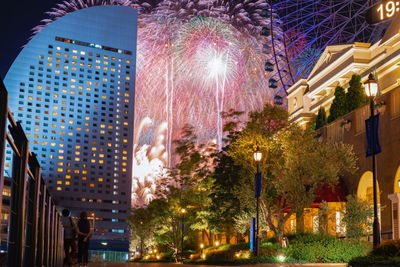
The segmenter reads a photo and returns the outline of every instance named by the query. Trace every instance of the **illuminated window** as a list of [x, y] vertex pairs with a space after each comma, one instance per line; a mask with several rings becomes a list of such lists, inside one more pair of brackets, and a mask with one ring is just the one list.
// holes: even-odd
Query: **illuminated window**
[[62, 191], [62, 188], [61, 187], [57, 187], [57, 191]]

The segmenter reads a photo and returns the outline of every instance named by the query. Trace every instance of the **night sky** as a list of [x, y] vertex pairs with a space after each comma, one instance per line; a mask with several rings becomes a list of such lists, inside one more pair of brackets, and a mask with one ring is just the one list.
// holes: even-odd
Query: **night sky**
[[55, 0], [2, 0], [0, 11], [1, 30], [0, 53], [0, 77], [4, 78], [13, 61], [21, 50], [23, 45], [27, 43], [27, 41], [31, 34], [31, 29], [40, 23], [40, 21], [46, 17], [44, 13], [61, 1]]

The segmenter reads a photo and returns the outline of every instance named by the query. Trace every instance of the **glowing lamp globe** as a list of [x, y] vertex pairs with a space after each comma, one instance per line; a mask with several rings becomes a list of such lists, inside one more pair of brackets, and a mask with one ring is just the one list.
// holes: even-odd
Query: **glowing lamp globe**
[[182, 215], [183, 214], [187, 211], [183, 208], [181, 210]]
[[368, 80], [364, 83], [365, 87], [365, 91], [367, 96], [370, 97], [375, 97], [377, 94], [378, 89], [378, 85], [372, 74], [369, 74]]
[[254, 160], [257, 162], [261, 161], [262, 157], [262, 153], [257, 146], [257, 149], [254, 153]]

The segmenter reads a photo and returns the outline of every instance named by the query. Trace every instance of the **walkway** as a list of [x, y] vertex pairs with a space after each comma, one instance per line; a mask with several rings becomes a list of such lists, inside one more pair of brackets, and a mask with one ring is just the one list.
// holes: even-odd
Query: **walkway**
[[[184, 265], [180, 264], [164, 263], [92, 263], [87, 267], [212, 267], [214, 266], [206, 265]], [[258, 264], [255, 266], [260, 267], [278, 267], [282, 266], [287, 267], [345, 267], [348, 265], [346, 264], [315, 264], [297, 265], [275, 264]], [[247, 267], [251, 267], [251, 265], [244, 265]], [[223, 266], [226, 267], [228, 266]]]

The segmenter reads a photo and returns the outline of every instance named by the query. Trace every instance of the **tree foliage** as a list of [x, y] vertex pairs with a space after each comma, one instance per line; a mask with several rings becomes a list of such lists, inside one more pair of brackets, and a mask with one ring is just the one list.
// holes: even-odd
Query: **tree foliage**
[[360, 238], [364, 236], [371, 230], [373, 219], [373, 207], [366, 201], [359, 199], [355, 196], [350, 195], [346, 197], [347, 202], [346, 205], [346, 209], [344, 213], [342, 222], [346, 225], [346, 232], [347, 237], [354, 238]]
[[[215, 150], [215, 144], [211, 143], [207, 145], [197, 144], [197, 139], [191, 126], [187, 125], [182, 130], [181, 138], [174, 141], [176, 155], [178, 158], [178, 162], [169, 174], [171, 178], [174, 182], [164, 187], [164, 191], [157, 194], [161, 197], [151, 201], [147, 207], [134, 209], [129, 220], [133, 235], [146, 235], [153, 236], [156, 242], [166, 247], [177, 256], [182, 244], [182, 230], [185, 241], [193, 235], [193, 231], [205, 231], [208, 227], [208, 221], [210, 200], [209, 195], [212, 180], [209, 174], [212, 168], [212, 161], [210, 159]], [[135, 227], [145, 214], [148, 220], [146, 229]], [[185, 213], [180, 212], [185, 209]], [[183, 223], [185, 227], [181, 227]]]
[[326, 112], [324, 107], [320, 107], [320, 109], [318, 111], [315, 123], [315, 130], [316, 130], [322, 127], [327, 124]]
[[367, 98], [363, 87], [361, 81], [361, 75], [353, 74], [351, 79], [349, 82], [350, 87], [349, 88], [346, 95], [346, 103], [347, 111], [349, 112], [354, 110], [366, 104], [367, 100]]
[[[262, 150], [264, 155], [261, 168], [263, 178], [262, 183], [263, 190], [261, 199], [262, 217], [265, 223], [276, 235], [278, 239], [282, 238], [285, 221], [294, 213], [301, 214], [305, 208], [312, 204], [320, 187], [326, 183], [333, 185], [337, 183], [339, 171], [355, 171], [355, 156], [350, 146], [342, 144], [319, 143], [313, 136], [312, 131], [303, 129], [295, 124], [289, 124], [284, 119], [283, 110], [278, 112], [272, 108], [267, 106], [262, 112], [251, 114], [250, 120], [246, 127], [230, 144], [229, 153], [237, 164], [244, 166], [243, 180], [238, 191], [241, 205], [247, 205], [250, 212], [254, 203], [254, 183], [255, 165], [252, 161], [253, 153], [257, 145]], [[276, 126], [270, 128], [270, 123]]]
[[[350, 146], [342, 144], [319, 143], [313, 136], [312, 131], [288, 122], [288, 113], [281, 108], [267, 104], [261, 111], [249, 113], [248, 122], [239, 121], [241, 113], [233, 111], [223, 115], [229, 120], [225, 127], [225, 147], [217, 153], [214, 143], [204, 145], [198, 143], [192, 127], [188, 126], [184, 128], [180, 139], [174, 142], [178, 162], [169, 174], [175, 183], [165, 186], [166, 190], [160, 194], [161, 198], [154, 200], [146, 207], [132, 211], [130, 222], [133, 234], [144, 240], [146, 235], [152, 232], [155, 242], [164, 245], [177, 254], [181, 245], [182, 219], [186, 226], [184, 230], [185, 238], [201, 230], [211, 244], [210, 230], [215, 233], [225, 232], [229, 235], [247, 232], [249, 219], [255, 217], [254, 176], [258, 167], [253, 160], [253, 153], [258, 148], [262, 151], [263, 155], [259, 168], [262, 173], [262, 195], [260, 199], [261, 217], [261, 228], [269, 227], [280, 240], [283, 236], [284, 224], [293, 213], [301, 214], [303, 210], [312, 204], [320, 187], [325, 184], [335, 185], [341, 171], [355, 171], [355, 157]], [[141, 218], [148, 218], [147, 230], [142, 229]], [[182, 207], [186, 209], [185, 217], [179, 212]]]
[[335, 97], [331, 105], [330, 110], [330, 114], [328, 118], [328, 123], [329, 123], [341, 117], [347, 113], [348, 111], [348, 107], [346, 101], [346, 95], [345, 90], [342, 86], [337, 86], [335, 89], [335, 94], [334, 92]]

